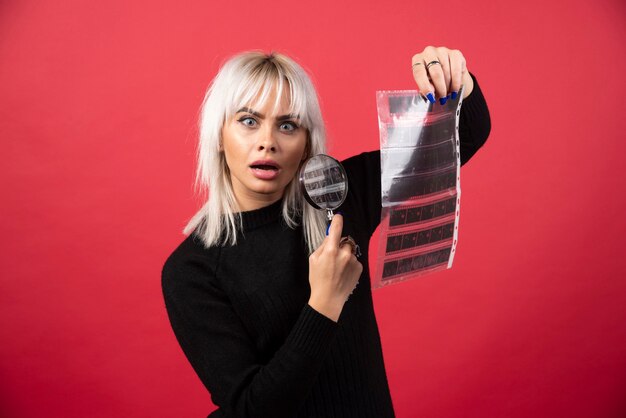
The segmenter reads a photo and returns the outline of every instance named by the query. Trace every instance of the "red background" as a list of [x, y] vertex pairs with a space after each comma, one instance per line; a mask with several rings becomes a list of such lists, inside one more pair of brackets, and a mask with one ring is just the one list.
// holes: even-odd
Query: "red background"
[[223, 60], [237, 51], [256, 48], [286, 52], [309, 69], [318, 88], [330, 136], [332, 154], [340, 158], [378, 147], [375, 90], [413, 88], [410, 57], [427, 45], [445, 45], [463, 51], [490, 104], [493, 127], [488, 143], [462, 171], [463, 196], [458, 250], [453, 270], [377, 290], [373, 295], [397, 417], [626, 417], [626, 267], [623, 254], [625, 177], [623, 173], [626, 9], [622, 1], [427, 2], [423, 1], [366, 2], [239, 1], [229, 5], [206, 1], [168, 2], [115, 0], [104, 2], [14, 0], [0, 4], [0, 135], [4, 151], [2, 159], [0, 334], [0, 415], [7, 417], [200, 417], [213, 408], [208, 394], [185, 359], [169, 326], [160, 290], [160, 269], [166, 257], [183, 238], [180, 230], [199, 205], [192, 192], [197, 112], [206, 87]]

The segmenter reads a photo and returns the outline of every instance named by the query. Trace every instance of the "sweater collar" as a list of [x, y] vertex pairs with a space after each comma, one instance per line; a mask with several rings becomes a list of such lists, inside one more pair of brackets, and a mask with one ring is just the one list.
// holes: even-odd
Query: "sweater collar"
[[240, 212], [239, 215], [241, 217], [243, 229], [248, 230], [256, 228], [275, 221], [281, 217], [283, 200], [281, 199], [276, 202], [264, 207], [250, 211]]

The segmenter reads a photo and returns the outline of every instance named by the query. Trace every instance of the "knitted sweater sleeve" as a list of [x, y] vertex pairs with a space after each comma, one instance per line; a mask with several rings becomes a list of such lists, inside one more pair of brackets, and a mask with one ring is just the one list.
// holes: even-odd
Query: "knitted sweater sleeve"
[[[380, 150], [360, 154], [342, 161], [347, 173], [349, 182], [349, 198], [354, 200], [353, 207], [362, 208], [363, 212], [359, 215], [365, 217], [361, 221], [370, 228], [368, 233], [372, 234], [380, 222], [381, 208]], [[466, 164], [472, 157], [485, 143], [490, 133], [491, 127], [490, 116], [486, 101], [475, 76], [471, 74], [474, 81], [474, 88], [471, 94], [463, 100], [459, 123], [460, 157], [461, 165]]]
[[485, 143], [491, 131], [491, 122], [489, 110], [485, 99], [481, 89], [475, 76], [470, 73], [474, 81], [474, 88], [471, 94], [464, 99], [461, 108], [461, 113], [459, 123], [460, 155], [461, 165], [467, 163], [472, 157]]
[[310, 392], [337, 329], [337, 324], [306, 304], [287, 338], [268, 363], [261, 361], [254, 343], [233, 308], [228, 296], [220, 287], [214, 276], [214, 266], [198, 254], [190, 254], [180, 248], [173, 253], [165, 264], [162, 274], [162, 286], [167, 312], [176, 337], [190, 363], [210, 393], [213, 403], [221, 408], [222, 416], [233, 417], [293, 417]]

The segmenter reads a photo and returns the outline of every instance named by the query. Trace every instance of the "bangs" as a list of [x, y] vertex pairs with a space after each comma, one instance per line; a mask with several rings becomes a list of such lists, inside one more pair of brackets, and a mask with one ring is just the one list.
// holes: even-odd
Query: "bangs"
[[305, 95], [306, 87], [303, 81], [298, 77], [297, 73], [272, 59], [264, 59], [243, 67], [241, 72], [235, 76], [234, 84], [236, 88], [232, 89], [232, 95], [228, 97], [225, 118], [229, 121], [237, 111], [243, 107], [258, 109], [266, 106], [274, 91], [276, 92], [274, 103], [270, 104], [274, 113], [278, 110], [283, 95], [287, 93], [288, 112], [299, 117], [301, 126], [307, 129], [312, 125], [308, 110], [307, 101]]

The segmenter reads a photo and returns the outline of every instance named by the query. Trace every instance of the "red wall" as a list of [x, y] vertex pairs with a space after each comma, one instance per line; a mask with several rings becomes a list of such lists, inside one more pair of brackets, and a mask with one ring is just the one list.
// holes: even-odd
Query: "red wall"
[[3, 148], [1, 177], [0, 414], [4, 417], [200, 417], [212, 410], [209, 396], [178, 347], [166, 317], [160, 289], [160, 269], [167, 255], [182, 240], [181, 229], [198, 205], [192, 194], [196, 115], [206, 86], [226, 56], [248, 48], [275, 49], [293, 56], [312, 72], [320, 93], [335, 156], [342, 158], [378, 146], [375, 90], [413, 88], [410, 56], [430, 44], [461, 48], [484, 91], [492, 112], [493, 129], [487, 145], [462, 171], [463, 191], [459, 246], [453, 270], [375, 291], [375, 303], [397, 417], [626, 417], [626, 275], [623, 236], [626, 232], [623, 161], [626, 151], [624, 129], [626, 6], [620, 1], [431, 2], [408, 0], [389, 2], [236, 2], [74, 1], [13, 1], [0, 4], [0, 136]]

